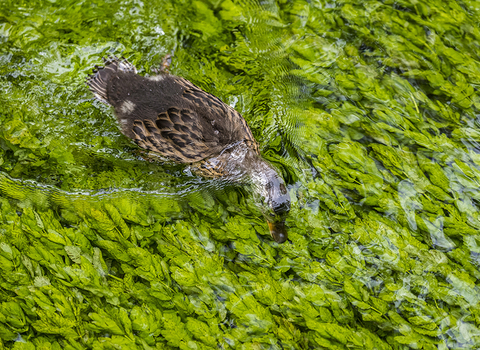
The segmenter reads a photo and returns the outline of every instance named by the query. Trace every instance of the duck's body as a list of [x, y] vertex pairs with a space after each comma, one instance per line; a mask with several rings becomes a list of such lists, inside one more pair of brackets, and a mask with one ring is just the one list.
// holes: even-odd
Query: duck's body
[[[284, 217], [291, 207], [283, 181], [274, 169], [260, 157], [257, 144], [246, 122], [239, 113], [216, 97], [202, 90], [183, 78], [165, 73], [149, 77], [137, 75], [135, 67], [125, 60], [114, 59], [107, 60], [104, 68], [98, 68], [87, 82], [91, 90], [99, 100], [113, 106], [123, 134], [132, 139], [142, 148], [158, 153], [176, 162], [192, 164], [196, 172], [207, 177], [224, 177], [234, 181], [250, 181], [259, 194], [268, 204], [277, 218], [268, 220], [272, 235], [277, 242], [283, 242], [287, 236], [283, 227]], [[277, 227], [276, 232], [272, 232], [272, 225]]]

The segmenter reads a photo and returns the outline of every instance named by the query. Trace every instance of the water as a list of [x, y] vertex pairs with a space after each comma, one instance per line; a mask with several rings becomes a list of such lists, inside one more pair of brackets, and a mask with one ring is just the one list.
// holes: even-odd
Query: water
[[[6, 348], [148, 348], [339, 349], [477, 349], [480, 345], [479, 265], [480, 257], [479, 185], [480, 181], [479, 130], [479, 2], [281, 1], [122, 1], [31, 1], [19, 3], [7, 0], [0, 4], [0, 339]], [[274, 243], [248, 188], [197, 177], [186, 167], [167, 162], [147, 163], [132, 143], [120, 134], [111, 110], [94, 100], [84, 82], [92, 67], [108, 53], [127, 57], [143, 75], [149, 73], [169, 53], [173, 53], [171, 72], [186, 78], [236, 108], [246, 118], [265, 158], [279, 168], [287, 182], [293, 206], [287, 221], [290, 240], [282, 245]]]

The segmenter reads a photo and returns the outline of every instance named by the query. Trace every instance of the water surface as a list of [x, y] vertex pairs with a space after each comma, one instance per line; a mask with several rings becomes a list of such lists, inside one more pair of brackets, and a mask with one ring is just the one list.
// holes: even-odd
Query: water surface
[[[3, 1], [0, 5], [0, 289], [0, 338], [5, 348], [188, 349], [477, 349], [480, 345], [479, 265], [480, 97], [479, 1], [213, 1]], [[195, 177], [186, 167], [167, 162], [151, 163], [141, 158], [133, 142], [122, 136], [110, 109], [94, 100], [84, 81], [91, 68], [107, 55], [126, 56], [142, 74], [150, 74], [169, 53], [173, 53], [171, 72], [186, 78], [234, 107], [246, 118], [265, 158], [280, 169], [288, 184], [293, 209], [287, 220], [290, 241], [280, 245], [273, 242], [249, 189]]]

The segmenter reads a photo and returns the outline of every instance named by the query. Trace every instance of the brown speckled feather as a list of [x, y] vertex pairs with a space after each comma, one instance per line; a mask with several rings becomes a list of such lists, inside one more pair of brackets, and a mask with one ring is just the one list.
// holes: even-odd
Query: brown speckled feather
[[244, 119], [239, 113], [216, 97], [202, 90], [183, 78], [167, 74], [148, 77], [139, 76], [134, 69], [126, 60], [120, 61], [116, 60], [106, 61], [106, 68], [100, 68], [88, 82], [91, 89], [99, 99], [113, 106], [124, 134], [132, 139], [141, 147], [158, 153], [177, 162], [186, 163], [194, 163], [219, 154], [229, 145], [243, 140], [248, 141], [257, 153], [257, 145], [249, 128]]

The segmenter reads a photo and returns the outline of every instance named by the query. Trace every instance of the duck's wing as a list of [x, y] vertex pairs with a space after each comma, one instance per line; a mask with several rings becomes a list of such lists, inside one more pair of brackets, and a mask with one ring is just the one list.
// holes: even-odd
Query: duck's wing
[[159, 114], [156, 120], [144, 119], [140, 119], [134, 120], [132, 126], [133, 140], [141, 147], [160, 154], [175, 161], [183, 163], [191, 163], [199, 161], [210, 156], [217, 148], [217, 144], [215, 138], [205, 139], [203, 127], [198, 123], [198, 116], [193, 109], [171, 107], [165, 111]]
[[141, 147], [158, 153], [175, 161], [183, 163], [193, 163], [219, 154], [227, 146], [244, 140], [248, 142], [256, 149], [257, 145], [245, 120], [239, 113], [216, 97], [202, 90], [183, 78], [171, 76], [182, 88], [175, 103], [175, 107], [165, 108], [154, 119], [136, 118], [131, 125], [132, 135], [135, 142]]
[[220, 137], [219, 141], [225, 145], [244, 140], [255, 140], [245, 120], [241, 114], [215, 96], [206, 92], [193, 84], [189, 81], [183, 78], [177, 77], [177, 82], [184, 86], [183, 96], [186, 100], [190, 101], [197, 109], [202, 120], [208, 124], [212, 125], [219, 133]]

